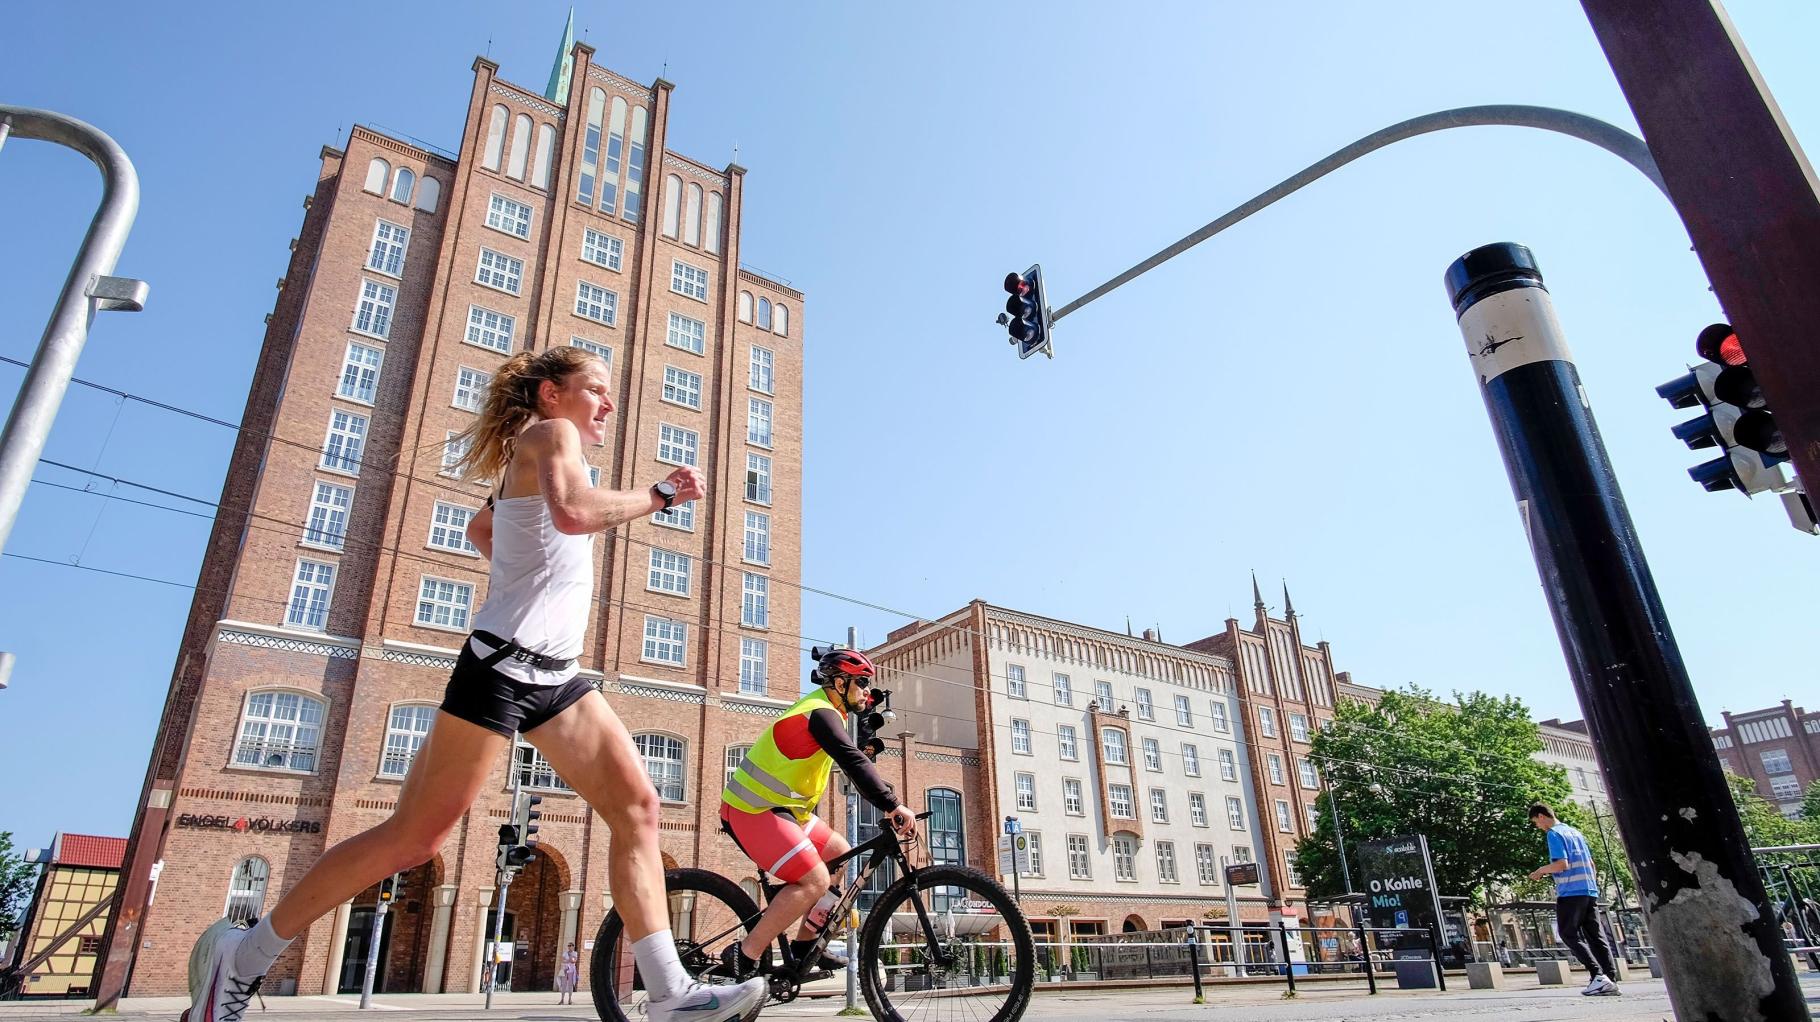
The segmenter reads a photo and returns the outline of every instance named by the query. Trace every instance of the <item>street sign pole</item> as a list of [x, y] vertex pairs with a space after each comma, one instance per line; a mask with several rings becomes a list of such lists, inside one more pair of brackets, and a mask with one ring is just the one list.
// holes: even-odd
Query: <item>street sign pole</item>
[[1807, 1020], [1808, 1012], [1686, 670], [1534, 256], [1522, 246], [1504, 242], [1467, 252], [1448, 268], [1446, 283], [1505, 464], [1595, 752], [1612, 789], [1615, 814], [1650, 912], [1652, 933], [1677, 1017], [1712, 1022]]
[[389, 881], [395, 893], [397, 886], [398, 875], [394, 874], [388, 881], [382, 881], [382, 891], [376, 902], [366, 955], [365, 967], [359, 1006], [363, 1010], [370, 1008], [378, 961], [384, 921], [389, 908], [389, 900], [384, 896], [383, 889]]

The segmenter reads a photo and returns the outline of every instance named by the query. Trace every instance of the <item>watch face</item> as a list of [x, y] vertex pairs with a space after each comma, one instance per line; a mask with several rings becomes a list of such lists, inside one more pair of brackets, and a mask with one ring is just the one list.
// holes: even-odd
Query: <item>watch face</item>
[[673, 498], [677, 492], [676, 487], [671, 483], [667, 481], [660, 481], [653, 486], [659, 494], [667, 498]]

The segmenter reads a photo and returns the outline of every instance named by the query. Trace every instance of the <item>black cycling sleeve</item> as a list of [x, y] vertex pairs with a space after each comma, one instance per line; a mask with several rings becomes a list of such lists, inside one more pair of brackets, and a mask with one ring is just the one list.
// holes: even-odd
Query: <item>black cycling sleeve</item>
[[873, 764], [852, 741], [838, 712], [831, 709], [819, 708], [810, 713], [808, 728], [810, 735], [852, 782], [862, 797], [881, 811], [888, 812], [898, 807], [900, 803], [891, 786], [880, 777]]

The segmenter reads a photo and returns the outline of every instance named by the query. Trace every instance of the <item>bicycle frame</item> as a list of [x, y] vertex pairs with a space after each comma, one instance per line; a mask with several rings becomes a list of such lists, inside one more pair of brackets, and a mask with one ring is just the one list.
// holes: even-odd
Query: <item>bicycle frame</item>
[[[904, 843], [893, 829], [883, 828], [878, 835], [849, 849], [826, 863], [831, 875], [837, 875], [848, 862], [862, 855], [870, 855], [861, 865], [855, 881], [839, 898], [828, 914], [829, 921], [845, 918], [877, 869], [887, 861], [895, 862], [904, 877], [914, 878], [918, 871], [904, 851]], [[823, 925], [809, 954], [799, 961], [791, 951], [788, 928], [776, 940], [782, 964], [767, 971], [767, 975], [802, 982], [810, 973], [809, 964], [819, 959], [835, 929], [831, 922]], [[731, 938], [740, 927], [753, 927], [768, 906], [773, 891], [781, 888], [770, 883], [766, 873], [761, 869], [758, 874], [761, 897], [757, 914], [696, 943], [698, 947], [711, 947]], [[932, 953], [939, 955], [935, 931], [920, 892], [912, 882], [910, 896]], [[933, 813], [926, 811], [915, 816], [918, 821], [927, 820]], [[848, 954], [857, 953], [851, 946]]]

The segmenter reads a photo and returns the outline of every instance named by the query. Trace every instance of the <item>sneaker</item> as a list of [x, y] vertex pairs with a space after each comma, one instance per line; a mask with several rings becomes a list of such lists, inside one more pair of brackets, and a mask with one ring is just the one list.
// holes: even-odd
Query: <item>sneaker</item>
[[1621, 990], [1613, 981], [1602, 975], [1593, 977], [1588, 986], [1583, 992], [1583, 996], [1621, 996]]
[[680, 994], [662, 1002], [647, 1002], [646, 1013], [650, 1022], [730, 1022], [754, 1019], [768, 997], [768, 983], [762, 976], [731, 985], [692, 984]]
[[263, 976], [240, 976], [232, 970], [235, 951], [248, 932], [244, 927], [226, 918], [211, 925], [197, 940], [189, 960], [189, 981], [193, 1004], [180, 1015], [180, 1022], [240, 1022], [250, 1001], [259, 990]]

